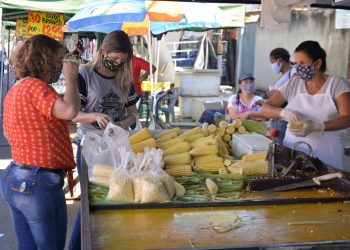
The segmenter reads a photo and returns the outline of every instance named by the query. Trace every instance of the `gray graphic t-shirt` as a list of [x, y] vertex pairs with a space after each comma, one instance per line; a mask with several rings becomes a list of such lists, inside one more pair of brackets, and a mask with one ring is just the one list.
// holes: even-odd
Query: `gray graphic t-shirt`
[[[121, 95], [116, 87], [116, 81], [114, 77], [107, 77], [102, 75], [93, 68], [83, 64], [79, 69], [78, 82], [78, 90], [79, 88], [81, 102], [84, 112], [95, 112], [107, 114], [115, 121], [119, 121], [124, 119], [126, 114], [126, 108], [136, 104], [138, 98], [135, 92], [133, 85], [131, 83], [128, 99], [126, 103], [120, 100], [120, 95]], [[89, 124], [80, 124], [78, 126], [78, 138], [80, 138], [89, 131], [93, 130], [100, 129], [97, 123]]]

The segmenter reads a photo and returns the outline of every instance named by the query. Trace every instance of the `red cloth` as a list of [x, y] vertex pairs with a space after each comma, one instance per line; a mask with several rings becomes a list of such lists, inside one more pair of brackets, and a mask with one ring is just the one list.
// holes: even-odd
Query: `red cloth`
[[140, 58], [134, 56], [132, 59], [133, 81], [134, 87], [137, 95], [139, 96], [143, 95], [142, 94], [141, 84], [139, 82], [140, 78], [141, 70], [143, 70], [147, 72], [150, 72], [150, 64], [146, 61], [144, 59]]
[[67, 121], [56, 118], [52, 116], [52, 108], [59, 95], [51, 86], [39, 79], [29, 77], [23, 79], [10, 89], [4, 101], [4, 131], [11, 147], [12, 156], [15, 161], [24, 164], [54, 169], [63, 169], [68, 171], [76, 167], [74, 160], [73, 151], [69, 135], [69, 131]]

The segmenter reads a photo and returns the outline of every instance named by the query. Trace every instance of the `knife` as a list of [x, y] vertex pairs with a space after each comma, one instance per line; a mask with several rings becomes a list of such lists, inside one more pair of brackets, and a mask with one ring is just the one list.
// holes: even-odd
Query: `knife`
[[273, 188], [264, 190], [262, 191], [267, 192], [274, 192], [283, 191], [301, 188], [304, 187], [314, 186], [317, 185], [321, 185], [321, 181], [329, 180], [337, 178], [342, 178], [343, 176], [344, 175], [340, 172], [336, 172], [338, 173], [332, 173], [316, 177], [315, 177], [312, 179], [306, 181], [290, 184]]

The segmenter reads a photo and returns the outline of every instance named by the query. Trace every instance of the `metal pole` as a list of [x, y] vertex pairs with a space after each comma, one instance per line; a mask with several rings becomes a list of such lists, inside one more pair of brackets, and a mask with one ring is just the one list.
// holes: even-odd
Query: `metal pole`
[[[10, 66], [9, 61], [10, 53], [10, 49], [11, 33], [11, 29], [9, 29], [8, 32], [8, 40], [7, 57], [7, 64], [6, 68], [7, 72], [7, 86], [6, 93], [9, 90], [10, 86]], [[12, 82], [11, 83], [12, 85]]]
[[1, 25], [0, 23], [1, 29], [1, 46], [2, 50], [1, 54], [1, 58], [0, 77], [0, 115], [2, 119], [3, 113], [3, 100], [4, 90], [3, 92], [4, 84], [4, 68], [3, 61], [4, 45], [5, 33], [5, 29], [4, 24], [2, 20], [2, 8], [0, 8], [0, 19]]
[[243, 42], [244, 28], [240, 28], [238, 44], [238, 52], [236, 68], [236, 77], [235, 86], [235, 90], [238, 91], [238, 82], [239, 76], [241, 72], [242, 54], [243, 46]]

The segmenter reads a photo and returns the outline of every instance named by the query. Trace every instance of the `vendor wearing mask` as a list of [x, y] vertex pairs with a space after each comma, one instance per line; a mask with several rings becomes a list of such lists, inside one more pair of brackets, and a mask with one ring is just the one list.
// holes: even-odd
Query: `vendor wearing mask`
[[[271, 118], [276, 118], [281, 117], [290, 123], [292, 127], [287, 129], [283, 144], [284, 145], [291, 148], [294, 143], [301, 141], [305, 142], [311, 145], [313, 149], [314, 155], [327, 164], [340, 169], [343, 169], [342, 156], [342, 148], [339, 131], [350, 126], [350, 88], [348, 82], [342, 77], [325, 74], [326, 68], [326, 53], [316, 41], [305, 41], [298, 46], [294, 52], [294, 59], [297, 71], [298, 77], [294, 77], [286, 84], [281, 87], [270, 99], [265, 102], [261, 111], [264, 116]], [[302, 144], [298, 149], [307, 152], [306, 145]], [[288, 100], [288, 105], [284, 108], [279, 107]]]

